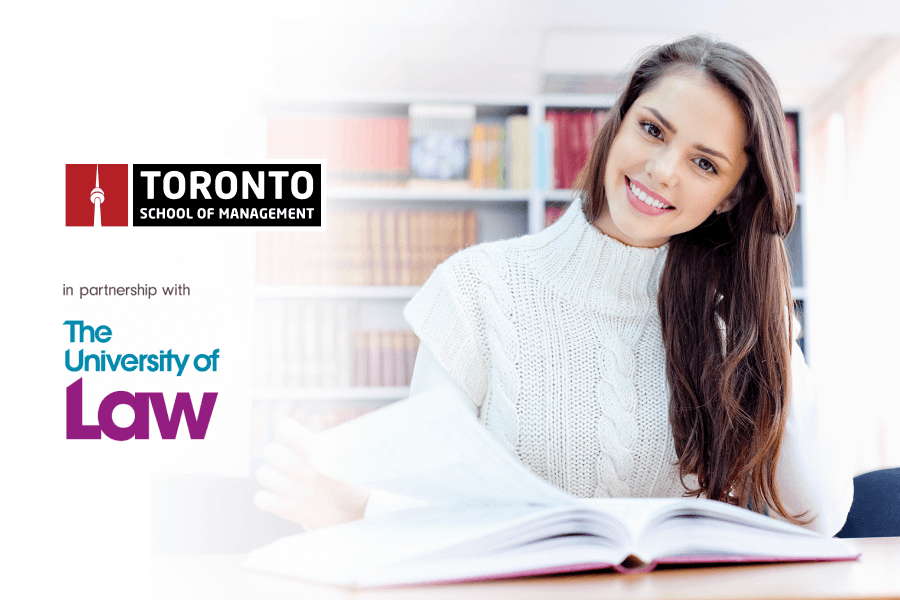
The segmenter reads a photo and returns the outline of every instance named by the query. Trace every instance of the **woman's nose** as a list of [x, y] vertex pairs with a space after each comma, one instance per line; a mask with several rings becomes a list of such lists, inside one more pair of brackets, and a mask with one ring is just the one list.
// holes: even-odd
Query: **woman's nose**
[[677, 152], [671, 147], [661, 148], [648, 159], [646, 166], [647, 174], [652, 181], [659, 185], [664, 185], [670, 187], [677, 181]]

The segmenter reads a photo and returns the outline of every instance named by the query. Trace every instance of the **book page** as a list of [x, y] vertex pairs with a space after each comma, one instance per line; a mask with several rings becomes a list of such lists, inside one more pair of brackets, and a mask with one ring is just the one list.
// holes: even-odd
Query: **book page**
[[363, 519], [284, 538], [251, 552], [242, 564], [245, 568], [280, 575], [353, 587], [418, 583], [577, 570], [608, 567], [623, 560], [621, 549], [610, 539], [567, 535], [580, 530], [566, 520], [568, 509], [561, 507], [421, 507], [368, 519]]
[[468, 399], [460, 396], [461, 392], [451, 387], [445, 387], [403, 400], [328, 430], [317, 436], [308, 458], [313, 467], [330, 477], [416, 498], [435, 504], [462, 506], [525, 505], [557, 505], [578, 502], [575, 498], [547, 483], [529, 471], [497, 441], [465, 407]]

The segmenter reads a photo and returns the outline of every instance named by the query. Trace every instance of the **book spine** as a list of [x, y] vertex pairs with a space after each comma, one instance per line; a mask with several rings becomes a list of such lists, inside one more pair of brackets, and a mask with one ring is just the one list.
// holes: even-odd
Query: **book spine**
[[562, 216], [563, 212], [562, 207], [550, 205], [545, 207], [545, 228], [551, 225]]
[[412, 285], [412, 254], [410, 242], [410, 215], [409, 211], [398, 211], [397, 218], [397, 236], [398, 250], [399, 272], [399, 281], [400, 285]]
[[303, 326], [304, 336], [304, 368], [303, 383], [305, 387], [317, 387], [321, 386], [320, 367], [318, 362], [320, 342], [319, 325], [320, 321], [317, 300], [305, 300], [304, 305], [304, 322]]
[[335, 326], [334, 331], [335, 342], [336, 386], [341, 387], [352, 387], [354, 374], [353, 367], [353, 349], [352, 326], [355, 302], [351, 300], [339, 300], [336, 304]]
[[405, 350], [405, 335], [403, 331], [393, 331], [391, 335], [391, 345], [392, 359], [394, 370], [394, 385], [401, 386], [409, 386], [409, 377], [407, 370], [407, 362]]
[[371, 246], [371, 269], [372, 275], [371, 280], [373, 285], [385, 285], [387, 280], [385, 272], [385, 257], [384, 253], [385, 239], [383, 233], [384, 212], [376, 209], [368, 214]]
[[272, 386], [283, 386], [285, 383], [285, 345], [284, 337], [285, 327], [285, 307], [283, 302], [277, 300], [273, 302], [272, 310], [271, 343], [271, 357], [269, 373], [270, 373], [269, 379]]
[[484, 126], [485, 130], [485, 138], [484, 147], [485, 163], [483, 171], [483, 187], [494, 189], [498, 188], [499, 170], [500, 138], [499, 127], [495, 124], [489, 124]]
[[325, 301], [320, 303], [321, 318], [320, 327], [321, 332], [319, 349], [322, 368], [321, 386], [331, 388], [336, 387], [338, 379], [338, 367], [336, 353], [336, 331], [337, 327], [335, 309], [335, 302]]
[[304, 356], [302, 334], [302, 301], [296, 300], [280, 300], [276, 302], [285, 306], [285, 326], [284, 330], [285, 342], [285, 354], [284, 359], [286, 364], [284, 384], [289, 387], [303, 386], [303, 360]]
[[368, 374], [369, 380], [367, 385], [377, 387], [382, 385], [381, 356], [381, 337], [379, 331], [375, 330], [368, 331]]
[[368, 368], [369, 359], [368, 354], [368, 336], [366, 330], [356, 330], [354, 333], [354, 375], [353, 386], [364, 387], [369, 385]]
[[550, 138], [552, 142], [553, 161], [551, 163], [555, 168], [548, 172], [548, 181], [543, 184], [551, 187], [547, 188], [541, 187], [541, 189], [562, 189], [562, 175], [561, 171], [564, 163], [562, 159], [562, 154], [564, 146], [560, 137], [563, 133], [562, 121], [565, 114], [558, 110], [548, 110], [546, 113], [546, 123], [550, 125], [553, 134]]
[[477, 210], [469, 210], [466, 214], [465, 241], [466, 247], [479, 243], [479, 219]]
[[473, 188], [480, 188], [485, 187], [485, 125], [482, 123], [476, 123], [473, 130], [470, 151], [470, 179]]
[[795, 191], [800, 192], [800, 170], [798, 132], [798, 127], [794, 115], [785, 115], [785, 121], [786, 129], [792, 161], [795, 187]]
[[253, 383], [254, 387], [264, 387], [270, 385], [268, 370], [272, 352], [270, 335], [271, 325], [271, 300], [265, 299], [257, 299], [255, 308], [254, 323], [254, 364]]
[[506, 140], [507, 132], [505, 124], [498, 126], [498, 175], [496, 187], [502, 189], [506, 188], [508, 184], [508, 164], [507, 145]]
[[389, 209], [384, 212], [384, 227], [383, 250], [382, 254], [384, 263], [384, 267], [386, 275], [384, 280], [386, 285], [396, 285], [399, 283], [397, 238], [397, 211]]
[[533, 175], [531, 171], [531, 156], [532, 148], [530, 130], [530, 124], [527, 116], [521, 116], [517, 123], [519, 131], [519, 143], [517, 146], [517, 156], [519, 156], [519, 169], [521, 185], [519, 189], [529, 189], [533, 184]]
[[422, 266], [423, 251], [421, 239], [421, 227], [422, 211], [412, 211], [409, 216], [410, 253], [411, 259], [411, 280], [412, 285], [420, 285], [425, 282], [422, 276], [424, 270]]
[[536, 184], [538, 189], [544, 191], [549, 190], [555, 179], [553, 138], [554, 132], [553, 127], [553, 123], [547, 122], [538, 126], [537, 137], [538, 168], [536, 176], [537, 178]]
[[435, 258], [440, 252], [439, 244], [441, 243], [437, 224], [438, 218], [438, 213], [429, 210], [423, 213], [422, 224], [422, 241], [424, 245], [424, 261], [425, 273], [422, 282], [431, 277], [431, 273], [436, 265]]
[[387, 330], [379, 331], [379, 355], [381, 359], [381, 386], [392, 386], [397, 385], [395, 377], [396, 369], [394, 361], [394, 355], [392, 347], [392, 331]]

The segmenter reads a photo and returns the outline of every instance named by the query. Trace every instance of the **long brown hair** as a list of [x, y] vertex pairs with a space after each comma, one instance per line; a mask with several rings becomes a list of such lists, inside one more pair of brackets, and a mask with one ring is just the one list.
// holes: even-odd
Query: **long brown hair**
[[584, 213], [591, 222], [598, 218], [605, 201], [604, 176], [609, 151], [628, 110], [638, 97], [670, 73], [695, 70], [733, 96], [741, 108], [747, 133], [748, 166], [732, 192], [733, 209], [713, 215], [695, 229], [672, 237], [659, 291], [658, 306], [666, 352], [666, 373], [671, 392], [669, 415], [683, 484], [686, 474], [697, 475], [698, 487], [688, 493], [761, 510], [766, 506], [798, 524], [802, 515], [789, 515], [780, 501], [775, 474], [790, 399], [792, 326], [789, 264], [783, 240], [793, 227], [796, 210], [792, 171], [782, 109], [775, 85], [761, 65], [740, 48], [701, 36], [693, 36], [653, 49], [640, 58], [628, 84], [609, 113], [575, 185], [585, 196]]

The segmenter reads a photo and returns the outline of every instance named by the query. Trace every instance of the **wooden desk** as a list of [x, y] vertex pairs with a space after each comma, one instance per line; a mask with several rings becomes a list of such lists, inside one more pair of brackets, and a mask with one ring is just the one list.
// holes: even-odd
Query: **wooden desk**
[[161, 576], [152, 578], [151, 589], [152, 597], [197, 599], [201, 598], [304, 599], [344, 600], [479, 599], [553, 600], [604, 599], [811, 599], [900, 598], [900, 538], [866, 538], [847, 541], [864, 554], [858, 561], [662, 569], [640, 575], [623, 575], [612, 573], [595, 573], [538, 577], [467, 584], [440, 585], [357, 592], [246, 571], [239, 567], [244, 555], [207, 555], [155, 557], [151, 559], [151, 569]]

